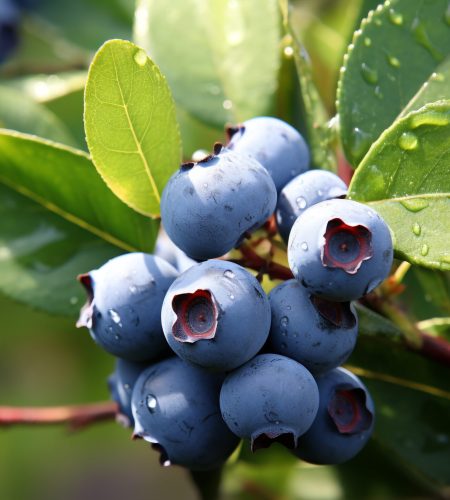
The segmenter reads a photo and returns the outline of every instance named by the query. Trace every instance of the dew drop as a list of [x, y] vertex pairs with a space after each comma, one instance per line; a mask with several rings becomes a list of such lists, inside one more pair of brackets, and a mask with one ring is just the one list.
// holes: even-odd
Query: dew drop
[[429, 252], [429, 246], [427, 244], [423, 244], [422, 248], [421, 249], [421, 254], [422, 256], [426, 256]]
[[371, 46], [372, 42], [372, 41], [369, 37], [365, 37], [363, 42], [366, 47], [367, 47]]
[[119, 325], [120, 325], [121, 321], [121, 318], [117, 311], [113, 309], [109, 309], [108, 312], [113, 322]]
[[235, 276], [234, 272], [230, 270], [225, 270], [223, 274], [225, 278], [233, 279]]
[[377, 18], [374, 19], [374, 24], [377, 26], [381, 26], [382, 24], [382, 23], [381, 19]]
[[135, 62], [140, 66], [144, 67], [147, 61], [147, 57], [146, 53], [142, 50], [139, 50], [135, 53], [134, 58]]
[[441, 73], [437, 72], [435, 72], [431, 75], [431, 79], [434, 81], [441, 82], [445, 81], [445, 76]]
[[306, 198], [300, 197], [299, 196], [296, 200], [297, 207], [302, 210], [306, 207], [307, 203], [305, 199]]
[[409, 199], [403, 200], [400, 202], [408, 211], [413, 212], [419, 212], [429, 206], [429, 204], [427, 200], [422, 198], [413, 198]]
[[114, 329], [113, 328], [112, 326], [108, 326], [107, 328], [107, 332], [110, 334], [112, 334]]
[[308, 244], [305, 242], [304, 241], [301, 245], [301, 249], [304, 251], [307, 251], [308, 249]]
[[206, 183], [204, 183], [203, 186], [203, 188], [206, 188], [204, 189], [208, 188], [208, 184]]
[[151, 394], [150, 393], [147, 397], [146, 401], [147, 407], [151, 413], [155, 413], [154, 412], [157, 406], [157, 400], [155, 396]]
[[136, 294], [138, 290], [137, 286], [135, 285], [131, 285], [129, 288], [130, 293], [132, 294]]
[[381, 89], [379, 85], [377, 85], [374, 90], [374, 93], [377, 98], [382, 99], [383, 97], [383, 92], [382, 94]]
[[169, 460], [165, 460], [162, 465], [164, 466], [162, 467], [167, 467], [171, 466], [171, 461]]
[[410, 132], [403, 132], [398, 141], [398, 143], [401, 149], [406, 150], [414, 150], [418, 145], [418, 139], [417, 137], [414, 133]]
[[283, 326], [287, 326], [289, 324], [289, 320], [287, 316], [283, 316], [280, 321], [280, 325]]
[[350, 148], [352, 154], [355, 158], [360, 159], [367, 151], [370, 147], [371, 143], [371, 136], [357, 127], [355, 127], [352, 132]]
[[417, 236], [420, 236], [421, 232], [421, 228], [420, 224], [416, 222], [414, 224], [412, 228], [413, 233]]
[[236, 297], [232, 294], [230, 294], [227, 296], [231, 299], [229, 300], [234, 300], [235, 298]]
[[114, 337], [116, 341], [117, 341], [121, 340], [121, 336], [118, 334], [117, 333]]
[[286, 309], [290, 311], [292, 308], [289, 304], [288, 306], [287, 304]]
[[361, 66], [361, 73], [365, 81], [370, 84], [375, 85], [378, 81], [378, 72], [374, 69], [370, 68], [366, 63], [362, 63]]
[[391, 23], [395, 25], [400, 26], [403, 24], [403, 17], [401, 13], [395, 11], [394, 9], [390, 9], [389, 12], [389, 19]]
[[323, 191], [319, 189], [317, 192], [317, 194], [319, 197], [323, 196]]
[[76, 305], [79, 301], [79, 298], [75, 296], [73, 296], [69, 299], [69, 303], [72, 305]]
[[227, 99], [223, 101], [222, 105], [225, 110], [229, 110], [232, 109], [233, 105], [232, 101], [228, 99]]
[[388, 57], [388, 61], [391, 66], [396, 68], [400, 67], [400, 62], [398, 58], [394, 56], [386, 56]]
[[194, 162], [198, 162], [202, 160], [209, 155], [209, 152], [208, 151], [203, 149], [195, 150], [191, 157], [192, 161]]
[[294, 51], [293, 47], [290, 46], [286, 46], [283, 51], [285, 57], [289, 58], [293, 56], [294, 52]]

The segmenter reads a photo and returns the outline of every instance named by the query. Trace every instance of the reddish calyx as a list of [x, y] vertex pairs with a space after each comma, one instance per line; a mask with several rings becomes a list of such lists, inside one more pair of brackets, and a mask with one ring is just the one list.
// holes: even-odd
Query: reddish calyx
[[172, 303], [172, 307], [177, 317], [172, 329], [173, 336], [179, 341], [192, 343], [202, 339], [210, 339], [214, 338], [216, 332], [218, 319], [218, 310], [210, 290], [198, 290], [192, 293], [187, 293], [174, 296]]
[[356, 319], [350, 307], [350, 302], [334, 302], [311, 294], [310, 299], [312, 303], [321, 316], [334, 325], [334, 326], [342, 328], [353, 328], [356, 323]]
[[336, 218], [328, 221], [324, 236], [324, 243], [322, 249], [321, 259], [324, 266], [332, 268], [338, 268], [342, 269], [349, 274], [355, 274], [360, 267], [363, 261], [370, 259], [373, 254], [371, 242], [372, 238], [372, 234], [365, 226], [359, 225], [354, 226], [348, 225], [341, 219]]
[[340, 434], [356, 434], [369, 429], [372, 423], [373, 417], [372, 413], [366, 408], [366, 396], [363, 389], [356, 388], [354, 389], [340, 389], [336, 390], [334, 396], [330, 401], [328, 405], [328, 412], [336, 427]]

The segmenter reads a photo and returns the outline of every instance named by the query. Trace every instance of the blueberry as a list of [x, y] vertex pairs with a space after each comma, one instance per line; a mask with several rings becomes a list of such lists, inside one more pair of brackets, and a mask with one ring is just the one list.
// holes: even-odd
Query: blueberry
[[115, 371], [108, 377], [108, 386], [113, 400], [118, 404], [119, 410], [119, 419], [125, 426], [130, 427], [134, 425], [134, 422], [131, 409], [131, 398], [134, 385], [141, 372], [150, 365], [147, 363], [141, 363], [128, 361], [118, 358], [116, 361]]
[[292, 179], [308, 169], [310, 158], [309, 150], [303, 138], [298, 131], [284, 121], [271, 117], [257, 117], [246, 121], [242, 125], [228, 128], [229, 142], [226, 146], [231, 150], [248, 155], [260, 162], [268, 171], [273, 179], [278, 192]]
[[347, 188], [344, 182], [337, 176], [331, 172], [320, 170], [310, 170], [299, 175], [286, 184], [279, 194], [276, 212], [276, 220], [279, 232], [285, 242], [287, 243], [291, 229], [297, 217], [307, 208], [324, 200], [346, 196]]
[[190, 258], [172, 242], [162, 227], [159, 233], [155, 247], [155, 254], [168, 262], [177, 269], [180, 273], [183, 272], [197, 263], [196, 261]]
[[147, 439], [160, 453], [160, 461], [162, 465], [178, 464], [193, 470], [200, 470], [217, 468], [226, 460], [236, 447], [239, 440], [229, 430], [220, 415], [219, 396], [223, 375], [211, 373], [183, 362], [180, 358], [174, 357], [154, 364], [142, 372], [134, 387], [132, 397], [132, 410], [135, 422], [135, 435]]
[[291, 231], [288, 246], [288, 258], [290, 267], [295, 277], [313, 294], [335, 301], [347, 301], [357, 299], [368, 293], [381, 283], [389, 274], [393, 259], [393, 244], [388, 226], [378, 214], [368, 206], [349, 200], [334, 199], [318, 203], [304, 211], [297, 219]]
[[365, 446], [372, 433], [374, 425], [374, 405], [371, 397], [367, 389], [357, 377], [343, 368], [337, 368], [316, 378], [320, 396], [319, 410], [313, 424], [307, 432], [299, 439], [298, 446], [294, 454], [305, 461], [317, 464], [338, 464], [351, 459]]
[[299, 363], [282, 355], [268, 353], [259, 355], [228, 375], [223, 384], [220, 395], [220, 405], [223, 417], [229, 428], [238, 436], [251, 439], [252, 451], [270, 446], [274, 442], [279, 442], [289, 448], [295, 448], [299, 437], [307, 431], [316, 416], [319, 404], [319, 396], [316, 382], [308, 370]]
[[0, 63], [4, 61], [11, 53], [17, 45], [19, 36], [18, 31], [19, 28], [20, 14], [18, 9], [12, 0], [0, 0]]
[[270, 306], [267, 296], [254, 276], [237, 264], [220, 260], [209, 260], [190, 268], [176, 279], [169, 289], [163, 303], [161, 316], [164, 333], [170, 346], [181, 358], [209, 369], [223, 371], [231, 370], [241, 365], [257, 354], [266, 341], [270, 326]]
[[122, 255], [112, 259], [98, 269], [79, 276], [79, 280], [86, 289], [89, 300], [82, 310], [77, 326], [87, 326], [93, 338], [104, 350], [118, 357], [134, 361], [144, 361], [161, 357], [168, 349], [162, 331], [160, 316], [161, 307], [166, 292], [178, 273], [173, 267], [161, 258], [148, 254], [136, 252]]
[[271, 350], [289, 357], [301, 363], [310, 371], [315, 374], [327, 371], [344, 363], [353, 350], [356, 343], [358, 330], [358, 322], [355, 308], [348, 302], [333, 302], [311, 295], [297, 280], [293, 279], [276, 286], [269, 294], [272, 316], [271, 326], [268, 343]]
[[261, 226], [274, 211], [276, 203], [276, 190], [270, 175], [258, 162], [246, 156], [235, 153], [216, 145], [214, 154], [198, 162], [185, 164], [171, 177], [162, 194], [161, 207], [162, 220], [166, 231], [172, 241], [191, 258], [201, 260], [221, 256], [238, 245], [247, 234]]

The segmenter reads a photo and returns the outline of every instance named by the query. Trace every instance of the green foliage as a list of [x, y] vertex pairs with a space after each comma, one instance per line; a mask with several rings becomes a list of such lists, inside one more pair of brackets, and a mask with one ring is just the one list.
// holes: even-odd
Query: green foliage
[[450, 171], [448, 167], [450, 159], [450, 101], [442, 101], [424, 107], [397, 121], [382, 134], [361, 163], [350, 185], [348, 196], [353, 199], [369, 203], [386, 220], [394, 234], [394, 245], [398, 256], [420, 265], [446, 270], [450, 270], [450, 259], [446, 235], [450, 234]]
[[[357, 166], [371, 145], [379, 136], [409, 104], [411, 100], [433, 73], [440, 70], [439, 66], [449, 53], [450, 41], [450, 20], [447, 0], [438, 0], [416, 3], [409, 0], [396, 0], [387, 2], [370, 13], [356, 33], [345, 57], [339, 84], [338, 99], [341, 139], [347, 158], [353, 166]], [[448, 85], [444, 89], [445, 97], [450, 98], [450, 89]]]
[[157, 0], [139, 0], [134, 32], [135, 42], [144, 47], [160, 67], [167, 78], [177, 103], [195, 117], [208, 124], [221, 128], [227, 122], [240, 122], [254, 116], [268, 114], [271, 109], [272, 100], [276, 87], [280, 58], [279, 42], [280, 32], [277, 0], [248, 0], [244, 2], [223, 0], [214, 0], [210, 2], [198, 2], [194, 0], [173, 0], [168, 11], [167, 5]]
[[120, 199], [139, 212], [154, 217], [158, 217], [161, 192], [169, 177], [179, 166], [181, 148], [174, 107], [169, 89], [164, 78], [157, 67], [147, 56], [143, 50], [128, 41], [113, 40], [104, 44], [97, 53], [91, 65], [85, 91], [85, 127], [88, 144], [95, 166], [107, 184]]

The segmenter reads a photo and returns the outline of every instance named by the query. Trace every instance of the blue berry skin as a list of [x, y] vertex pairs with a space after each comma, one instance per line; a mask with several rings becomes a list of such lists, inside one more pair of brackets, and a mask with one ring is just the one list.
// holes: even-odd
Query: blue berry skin
[[7, 59], [10, 54], [17, 46], [19, 37], [18, 30], [19, 29], [20, 13], [18, 7], [10, 0], [0, 0], [0, 63]]
[[82, 310], [77, 326], [87, 326], [93, 339], [106, 351], [118, 357], [132, 361], [146, 361], [163, 356], [168, 350], [164, 337], [160, 321], [160, 313], [165, 294], [179, 272], [161, 258], [148, 254], [136, 252], [119, 256], [110, 260], [101, 267], [78, 277], [88, 292], [88, 302]]
[[311, 373], [299, 363], [282, 355], [268, 353], [259, 355], [228, 375], [223, 384], [220, 395], [220, 405], [223, 418], [231, 430], [237, 435], [243, 438], [250, 438], [253, 451], [270, 446], [274, 442], [278, 442], [289, 448], [295, 448], [299, 437], [306, 432], [314, 420], [319, 406], [319, 395], [317, 385]]
[[165, 231], [161, 228], [160, 232], [159, 232], [155, 247], [155, 254], [168, 262], [173, 266], [181, 273], [198, 263], [196, 261], [190, 258], [172, 242]]
[[370, 207], [350, 200], [334, 199], [318, 203], [304, 211], [297, 219], [291, 231], [288, 244], [288, 261], [295, 278], [299, 280], [311, 293], [333, 301], [348, 301], [357, 299], [370, 292], [389, 275], [393, 259], [393, 246], [389, 228], [382, 218]]
[[286, 184], [279, 194], [276, 211], [276, 221], [279, 232], [283, 240], [287, 243], [291, 229], [297, 217], [307, 208], [322, 201], [343, 196], [347, 194], [347, 188], [344, 182], [337, 176], [331, 172], [320, 170], [310, 170], [299, 175]]
[[357, 377], [345, 369], [337, 368], [320, 376], [316, 380], [318, 385], [320, 402], [317, 416], [309, 430], [299, 439], [298, 447], [292, 452], [298, 457], [308, 462], [316, 464], [338, 464], [350, 460], [363, 448], [371, 436], [374, 425], [374, 403], [367, 389]]
[[238, 153], [246, 154], [255, 159], [265, 167], [272, 177], [278, 193], [291, 179], [309, 169], [310, 155], [308, 146], [299, 132], [284, 121], [271, 117], [255, 117], [236, 127], [229, 127], [228, 132], [230, 139], [226, 147]]
[[165, 336], [172, 350], [184, 360], [214, 371], [226, 371], [234, 369], [243, 364], [257, 354], [266, 341], [269, 333], [271, 313], [268, 298], [255, 277], [242, 267], [234, 263], [220, 260], [209, 260], [190, 268], [176, 279], [167, 292], [162, 308], [161, 319]]
[[192, 470], [205, 470], [219, 467], [233, 452], [239, 441], [228, 429], [221, 416], [219, 402], [220, 387], [223, 380], [223, 374], [214, 374], [188, 364], [175, 356], [150, 366], [141, 374], [134, 386], [132, 397], [132, 410], [135, 422], [135, 435], [153, 443], [153, 447], [160, 451], [160, 463], [165, 466], [173, 464], [184, 466]]
[[333, 302], [313, 296], [296, 280], [292, 279], [285, 282], [272, 289], [269, 295], [272, 315], [271, 327], [268, 342], [268, 348], [272, 351], [289, 357], [304, 365], [312, 374], [318, 374], [332, 369], [344, 363], [353, 350], [356, 343], [358, 330], [358, 320], [356, 312], [352, 304], [348, 302]]
[[134, 421], [131, 409], [131, 401], [132, 391], [135, 383], [142, 371], [148, 367], [148, 363], [140, 363], [128, 361], [118, 358], [116, 361], [115, 371], [108, 377], [108, 386], [112, 399], [118, 404], [120, 420], [125, 426], [130, 427], [134, 426]]
[[184, 164], [170, 179], [163, 192], [161, 202], [161, 216], [164, 227], [171, 240], [190, 257], [198, 261], [221, 256], [240, 244], [245, 235], [261, 226], [275, 210], [277, 196], [275, 187], [269, 174], [258, 162], [246, 156], [235, 153], [216, 145], [214, 154], [196, 163]]

